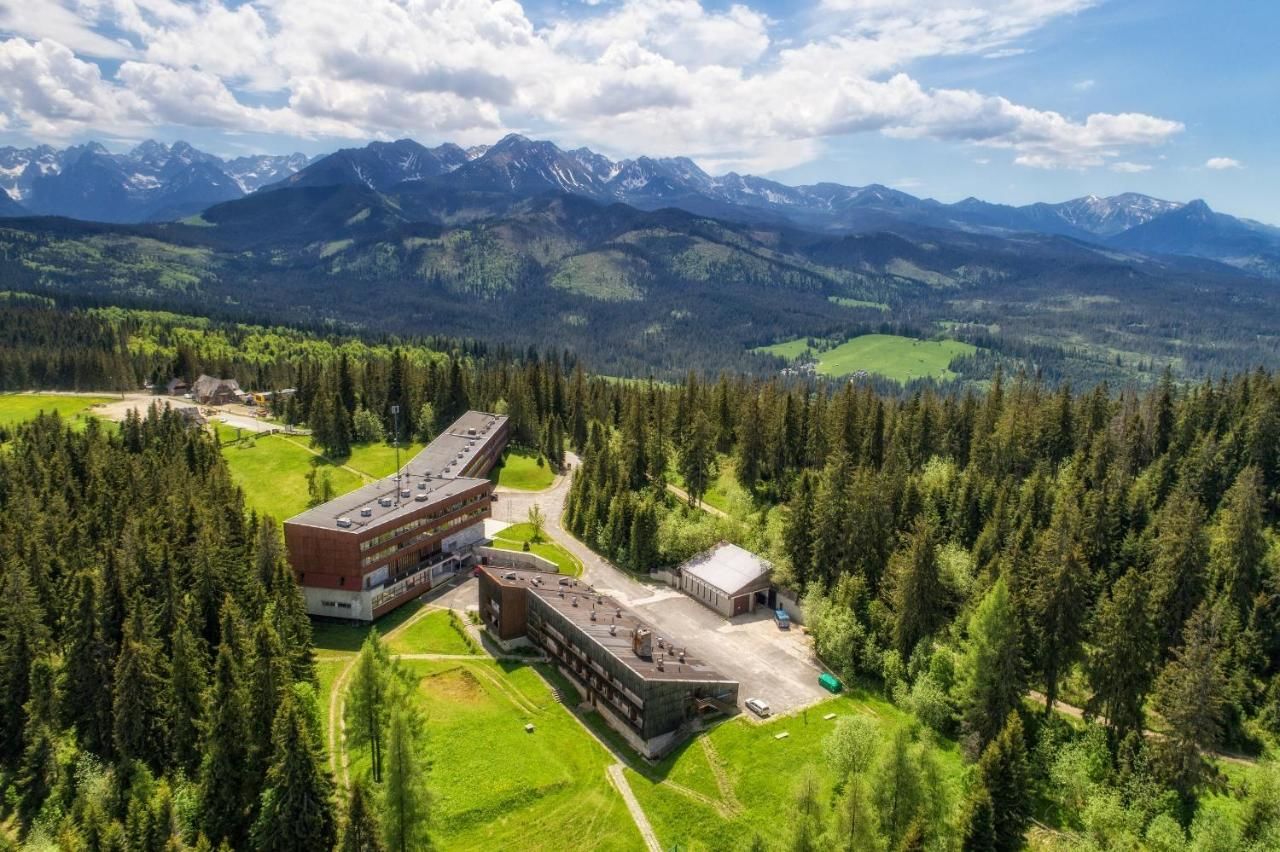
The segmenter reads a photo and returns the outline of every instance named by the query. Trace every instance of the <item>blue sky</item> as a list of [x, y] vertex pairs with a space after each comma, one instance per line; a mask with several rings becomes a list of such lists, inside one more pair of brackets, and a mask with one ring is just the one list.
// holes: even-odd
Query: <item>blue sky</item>
[[1280, 224], [1280, 168], [1275, 151], [1280, 122], [1280, 63], [1273, 44], [1280, 29], [1280, 4], [1251, 0], [1214, 4], [1184, 0], [814, 0], [802, 3], [677, 0], [501, 0], [33, 0], [0, 0], [0, 144], [66, 144], [93, 138], [120, 149], [146, 137], [184, 139], [221, 154], [302, 150], [314, 154], [383, 137], [481, 144], [513, 130], [620, 156], [689, 154], [711, 172], [747, 171], [789, 182], [881, 183], [950, 202], [970, 195], [1010, 204], [1137, 191], [1172, 199], [1205, 198], [1215, 209]]

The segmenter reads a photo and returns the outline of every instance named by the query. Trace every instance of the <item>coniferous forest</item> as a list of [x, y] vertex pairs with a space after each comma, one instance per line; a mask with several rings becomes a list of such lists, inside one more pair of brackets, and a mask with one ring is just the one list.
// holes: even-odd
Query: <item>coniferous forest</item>
[[[384, 416], [393, 400], [410, 416], [400, 429], [423, 434], [467, 406], [508, 413], [516, 441], [548, 457], [576, 453], [563, 526], [603, 556], [638, 573], [672, 565], [720, 539], [731, 539], [773, 559], [780, 583], [803, 599], [804, 620], [823, 662], [850, 682], [880, 692], [918, 721], [911, 740], [893, 741], [888, 764], [849, 763], [844, 816], [821, 825], [805, 816], [774, 840], [777, 848], [1019, 849], [1032, 825], [1050, 820], [1073, 831], [1063, 848], [1270, 849], [1280, 846], [1280, 777], [1272, 758], [1280, 730], [1280, 377], [1264, 370], [1188, 385], [1166, 376], [1151, 389], [1051, 386], [1035, 376], [994, 373], [987, 387], [887, 392], [866, 385], [690, 374], [682, 384], [602, 379], [566, 353], [487, 351], [444, 341], [354, 340], [125, 312], [51, 321], [52, 309], [21, 306], [23, 322], [3, 322], [5, 375], [63, 364], [126, 376], [132, 387], [155, 376], [229, 368], [299, 392], [279, 415], [310, 426], [323, 449], [339, 455], [357, 422]], [[352, 811], [370, 807], [338, 793], [322, 748], [308, 623], [273, 521], [248, 514], [212, 439], [159, 409], [145, 418], [75, 429], [51, 417], [12, 429], [0, 454], [0, 783], [16, 836], [35, 849], [331, 848]], [[949, 742], [965, 756], [965, 796], [952, 802], [931, 798], [929, 749]], [[693, 504], [729, 479], [742, 498], [717, 517]], [[89, 329], [106, 330], [94, 363], [80, 344]], [[879, 791], [886, 789], [902, 792], [889, 813]]]

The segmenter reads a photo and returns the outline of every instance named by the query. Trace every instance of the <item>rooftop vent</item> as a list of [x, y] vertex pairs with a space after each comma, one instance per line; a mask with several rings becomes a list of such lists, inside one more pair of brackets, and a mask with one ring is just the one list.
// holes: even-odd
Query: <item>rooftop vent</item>
[[428, 487], [426, 482], [424, 481], [425, 482], [420, 482], [418, 485], [418, 489], [423, 491], [427, 490]]
[[393, 497], [385, 496], [378, 499], [379, 505], [386, 507], [391, 507], [393, 504]]
[[590, 616], [591, 621], [593, 621], [593, 622], [597, 620], [596, 612], [593, 609]]
[[352, 520], [348, 517], [344, 516], [337, 519], [337, 526], [343, 528], [350, 528], [352, 525]]
[[665, 642], [664, 638], [659, 636], [657, 639], [657, 644], [659, 648], [665, 648]]
[[360, 513], [361, 517], [371, 517], [373, 512], [372, 507], [365, 506], [361, 508]]
[[420, 493], [414, 498], [416, 502], [424, 503], [428, 501], [429, 497], [428, 493], [422, 492], [424, 493]]
[[611, 636], [616, 636], [617, 630], [616, 625], [610, 625], [609, 632]]
[[400, 494], [401, 498], [406, 498], [410, 497], [411, 493], [410, 489], [404, 488], [406, 489], [401, 489]]
[[477, 433], [475, 427], [471, 427], [467, 429], [467, 434], [473, 436]]
[[578, 599], [575, 595], [571, 600], [571, 604], [574, 608], [578, 606]]
[[679, 662], [684, 665], [686, 657], [684, 650], [681, 650], [679, 654]]
[[658, 671], [664, 671], [664, 662], [662, 657], [658, 657], [656, 663], [656, 667]]

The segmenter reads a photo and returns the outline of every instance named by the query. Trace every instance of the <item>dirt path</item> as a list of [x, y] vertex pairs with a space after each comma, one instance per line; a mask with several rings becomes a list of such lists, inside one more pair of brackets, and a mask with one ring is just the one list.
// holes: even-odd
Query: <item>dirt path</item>
[[[1229, 763], [1246, 766], [1257, 764], [1257, 758], [1205, 748], [1201, 753], [1207, 757]], [[1082, 709], [1066, 703], [1058, 699], [1054, 704], [1054, 710], [1076, 720], [1083, 720], [1085, 715]], [[1048, 701], [1047, 696], [1037, 690], [1029, 690], [1026, 696], [1038, 703], [1047, 705]], [[1144, 737], [1151, 739], [1162, 739], [1166, 736], [1159, 732], [1150, 730], [1143, 730]]]
[[[278, 437], [285, 441], [305, 450], [313, 455], [324, 459], [332, 464], [335, 464], [327, 456], [305, 443], [296, 440], [281, 433], [278, 433]], [[336, 466], [355, 475], [361, 479], [362, 483], [366, 483], [374, 480], [377, 478], [365, 472], [345, 464], [341, 464]]]
[[[697, 507], [710, 514], [719, 517], [729, 519], [731, 516], [719, 509], [704, 502], [705, 501], [698, 500]], [[690, 497], [686, 491], [671, 483], [666, 483], [666, 490], [675, 495], [688, 504], [690, 501]]]
[[621, 795], [644, 841], [649, 852], [662, 852], [662, 848], [659, 843], [651, 824], [636, 798], [625, 776], [623, 763], [615, 763], [606, 768], [606, 774], [613, 785]]

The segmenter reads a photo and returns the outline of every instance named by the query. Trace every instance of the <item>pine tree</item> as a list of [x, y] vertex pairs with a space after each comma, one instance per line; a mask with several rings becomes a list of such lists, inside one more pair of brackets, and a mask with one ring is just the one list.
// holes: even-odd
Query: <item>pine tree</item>
[[114, 673], [113, 714], [113, 736], [116, 749], [122, 757], [140, 761], [155, 771], [167, 764], [165, 726], [168, 718], [167, 695], [167, 674], [162, 654], [143, 617], [136, 611], [126, 623], [125, 632]]
[[978, 771], [981, 785], [990, 795], [995, 852], [1014, 852], [1023, 848], [1025, 832], [1030, 823], [1031, 809], [1030, 782], [1023, 728], [1020, 718], [1015, 711], [1011, 711], [999, 735], [986, 747], [978, 764]]
[[346, 708], [347, 718], [347, 736], [352, 747], [368, 747], [370, 753], [372, 781], [380, 783], [383, 779], [383, 757], [390, 704], [389, 666], [390, 659], [375, 627], [367, 636], [356, 661]]
[[1018, 705], [1024, 690], [1021, 654], [1017, 623], [1012, 607], [1006, 581], [1001, 577], [987, 593], [969, 619], [964, 654], [961, 660], [959, 693], [962, 709], [962, 727], [970, 755], [979, 753], [999, 734], [1002, 721]]
[[1210, 533], [1209, 568], [1215, 591], [1229, 599], [1241, 621], [1247, 620], [1259, 589], [1268, 545], [1264, 533], [1261, 475], [1256, 467], [1251, 465], [1242, 470], [1225, 496], [1217, 518]]
[[240, 661], [243, 650], [238, 640], [234, 604], [229, 601], [223, 607], [222, 640], [218, 648], [202, 726], [203, 735], [201, 745], [202, 761], [199, 774], [199, 792], [202, 829], [208, 837], [220, 843], [227, 840], [234, 848], [243, 846], [249, 808], [256, 791], [247, 788], [245, 768], [248, 762], [251, 729]]
[[816, 499], [813, 473], [805, 469], [801, 474], [790, 502], [783, 533], [783, 547], [790, 563], [795, 580], [803, 588], [813, 574], [814, 540], [814, 528], [816, 520]]
[[261, 852], [307, 852], [332, 849], [336, 838], [336, 826], [330, 803], [332, 784], [323, 768], [320, 744], [316, 742], [293, 694], [286, 692], [273, 723], [272, 757], [261, 799], [259, 814], [252, 828], [253, 847]]
[[979, 778], [970, 788], [961, 817], [961, 852], [993, 852], [996, 848], [995, 820], [994, 805], [990, 794]]
[[23, 750], [23, 731], [26, 721], [24, 706], [30, 696], [31, 662], [38, 655], [46, 640], [46, 631], [43, 626], [43, 612], [31, 591], [25, 568], [21, 563], [4, 567], [5, 573], [0, 584], [0, 662], [0, 763], [10, 763], [20, 756]]
[[1148, 616], [1147, 583], [1135, 570], [1130, 570], [1114, 584], [1109, 594], [1101, 600], [1093, 624], [1086, 669], [1093, 692], [1086, 707], [1088, 713], [1101, 716], [1114, 730], [1118, 742], [1132, 732], [1140, 732], [1143, 727], [1143, 705], [1154, 675], [1155, 658], [1158, 652], [1157, 640]]
[[430, 797], [425, 781], [420, 755], [416, 722], [403, 707], [397, 707], [390, 712], [385, 763], [386, 779], [383, 801], [383, 835], [389, 852], [415, 852], [430, 849], [432, 845], [428, 833]]
[[338, 852], [385, 852], [386, 848], [381, 838], [381, 831], [374, 808], [363, 783], [357, 780], [351, 786], [346, 815], [337, 847]]
[[273, 759], [275, 744], [275, 724], [282, 702], [289, 693], [290, 679], [287, 659], [279, 638], [268, 619], [269, 614], [258, 623], [255, 630], [252, 663], [248, 673], [247, 688], [248, 719], [250, 727], [250, 739], [246, 771], [248, 782], [253, 789], [259, 789]]
[[738, 481], [748, 492], [753, 491], [762, 475], [765, 456], [764, 434], [765, 430], [758, 396], [752, 393], [744, 406], [744, 414], [739, 432], [739, 439], [736, 474]]
[[103, 636], [97, 601], [97, 583], [92, 572], [85, 570], [78, 575], [75, 582], [75, 604], [67, 627], [68, 641], [63, 674], [63, 722], [75, 730], [78, 740], [87, 751], [107, 757], [111, 757], [112, 721], [111, 705], [112, 685], [110, 651]]
[[1222, 733], [1227, 685], [1223, 665], [1223, 617], [1221, 611], [1206, 601], [1199, 606], [1188, 620], [1183, 631], [1183, 643], [1157, 677], [1153, 694], [1153, 706], [1169, 726], [1169, 736], [1156, 744], [1166, 779], [1180, 792], [1188, 797], [1205, 775], [1207, 766], [1201, 752], [1217, 745]]
[[1082, 614], [1088, 607], [1089, 570], [1079, 538], [1080, 521], [1074, 494], [1068, 493], [1059, 496], [1051, 524], [1038, 541], [1032, 561], [1033, 577], [1029, 606], [1039, 666], [1045, 685], [1046, 713], [1050, 713], [1057, 699], [1060, 676], [1077, 658], [1085, 624]]
[[920, 641], [935, 633], [945, 622], [946, 591], [942, 581], [937, 557], [938, 535], [934, 520], [923, 514], [903, 541], [903, 547], [892, 557], [890, 570], [893, 576], [892, 604], [895, 615], [894, 630], [894, 645], [904, 660], [909, 659]]
[[190, 628], [188, 619], [184, 617], [178, 620], [172, 641], [170, 678], [168, 685], [168, 738], [171, 764], [192, 776], [200, 765], [200, 735], [199, 722], [204, 710], [208, 676], [204, 650]]
[[1150, 603], [1153, 623], [1161, 627], [1161, 649], [1166, 650], [1175, 645], [1182, 626], [1203, 598], [1206, 586], [1204, 569], [1208, 559], [1208, 543], [1204, 528], [1204, 511], [1196, 497], [1184, 491], [1178, 491], [1171, 495], [1155, 521], [1154, 528], [1158, 531], [1152, 546]]
[[691, 505], [696, 507], [706, 492], [715, 474], [715, 457], [710, 430], [710, 425], [704, 412], [699, 410], [694, 417], [679, 453], [679, 471]]

